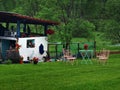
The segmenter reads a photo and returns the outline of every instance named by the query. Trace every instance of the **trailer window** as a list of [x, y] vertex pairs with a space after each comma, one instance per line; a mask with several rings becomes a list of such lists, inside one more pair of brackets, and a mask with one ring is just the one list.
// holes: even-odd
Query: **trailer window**
[[34, 48], [35, 46], [35, 40], [33, 39], [29, 39], [31, 40], [27, 40], [27, 48]]

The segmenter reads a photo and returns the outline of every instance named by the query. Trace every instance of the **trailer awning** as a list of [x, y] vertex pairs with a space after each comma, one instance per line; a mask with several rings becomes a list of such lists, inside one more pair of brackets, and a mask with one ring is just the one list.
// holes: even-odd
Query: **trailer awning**
[[20, 23], [33, 24], [47, 25], [57, 25], [60, 23], [48, 20], [45, 20], [32, 17], [19, 14], [15, 13], [5, 12], [0, 11], [0, 22], [14, 23], [17, 23], [17, 21], [20, 21]]

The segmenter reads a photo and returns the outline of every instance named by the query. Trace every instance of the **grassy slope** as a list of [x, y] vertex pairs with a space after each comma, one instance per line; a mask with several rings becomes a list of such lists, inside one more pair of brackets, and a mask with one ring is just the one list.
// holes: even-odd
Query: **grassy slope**
[[0, 90], [119, 90], [120, 88], [120, 62], [119, 64], [120, 56], [118, 55], [111, 55], [109, 61], [107, 65], [100, 65], [95, 62], [91, 65], [92, 64], [80, 64], [80, 60], [76, 66], [76, 64], [74, 65], [68, 64], [61, 62], [56, 62], [40, 63], [37, 65], [30, 64], [26, 64], [18, 65], [20, 64], [8, 65], [0, 65]]
[[[120, 46], [114, 46], [110, 44], [112, 43], [108, 40], [104, 39], [104, 37], [102, 33], [98, 32], [93, 32], [94, 37], [95, 35], [96, 45], [96, 49], [99, 50], [103, 49], [103, 48], [111, 50], [120, 50]], [[72, 42], [81, 42], [79, 43], [84, 42], [94, 42], [94, 39], [92, 38], [87, 38], [90, 40], [88, 40], [84, 38], [74, 38], [73, 37]]]

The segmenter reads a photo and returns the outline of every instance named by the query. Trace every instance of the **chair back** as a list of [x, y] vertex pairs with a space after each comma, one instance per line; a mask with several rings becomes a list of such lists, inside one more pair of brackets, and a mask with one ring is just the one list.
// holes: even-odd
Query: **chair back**
[[97, 57], [102, 60], [105, 60], [109, 58], [110, 50], [107, 50], [103, 49], [103, 51], [102, 49]]

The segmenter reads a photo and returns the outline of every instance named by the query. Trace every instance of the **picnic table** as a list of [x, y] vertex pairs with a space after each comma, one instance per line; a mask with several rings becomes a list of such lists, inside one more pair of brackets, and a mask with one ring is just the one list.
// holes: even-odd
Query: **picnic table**
[[91, 58], [92, 60], [94, 51], [92, 50], [79, 50], [80, 55], [81, 53], [82, 58], [82, 62], [81, 63], [85, 62], [87, 64], [89, 62], [92, 64]]

